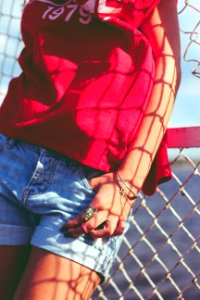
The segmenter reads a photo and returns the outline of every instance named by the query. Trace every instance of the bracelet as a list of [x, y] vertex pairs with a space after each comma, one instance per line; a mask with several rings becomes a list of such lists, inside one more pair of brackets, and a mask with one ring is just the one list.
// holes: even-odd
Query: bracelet
[[[118, 185], [120, 189], [120, 192], [122, 196], [128, 198], [129, 200], [133, 200], [137, 198], [138, 196], [138, 194], [136, 194], [132, 191], [130, 187], [122, 177], [116, 172], [115, 174], [115, 178]], [[124, 189], [121, 184], [121, 183], [126, 187], [132, 196], [130, 196], [126, 194]]]

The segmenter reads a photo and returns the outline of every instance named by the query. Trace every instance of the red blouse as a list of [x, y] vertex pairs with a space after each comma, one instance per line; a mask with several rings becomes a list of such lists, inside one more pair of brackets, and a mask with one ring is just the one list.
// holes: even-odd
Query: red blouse
[[[23, 12], [21, 28], [23, 41], [25, 46], [19, 58], [22, 71], [20, 76], [11, 80], [7, 94], [0, 110], [0, 131], [12, 137], [25, 140], [51, 149], [89, 166], [108, 172], [116, 170], [129, 149], [129, 144], [134, 138], [150, 94], [154, 77], [154, 60], [151, 47], [148, 41], [138, 28], [153, 8], [158, 4], [159, 0], [130, 0], [120, 1], [90, 0], [83, 4], [79, 4], [73, 0], [60, 1], [44, 0], [30, 0]], [[142, 190], [147, 194], [153, 193], [157, 183], [170, 178], [171, 172], [167, 157], [166, 146], [163, 142]]]

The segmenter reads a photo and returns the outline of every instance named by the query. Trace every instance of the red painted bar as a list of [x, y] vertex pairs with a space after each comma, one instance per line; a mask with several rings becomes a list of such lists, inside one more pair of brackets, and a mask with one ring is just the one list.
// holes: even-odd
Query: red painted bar
[[200, 147], [200, 126], [195, 126], [193, 127], [189, 127], [171, 128], [167, 129], [167, 140], [168, 148], [183, 148]]

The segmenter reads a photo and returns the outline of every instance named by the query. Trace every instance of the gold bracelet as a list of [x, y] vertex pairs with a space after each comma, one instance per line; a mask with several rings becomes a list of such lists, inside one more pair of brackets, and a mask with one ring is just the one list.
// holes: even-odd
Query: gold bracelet
[[[133, 200], [137, 198], [138, 196], [138, 195], [134, 193], [124, 179], [116, 172], [115, 174], [115, 178], [118, 185], [120, 189], [120, 192], [122, 196], [128, 198], [129, 200]], [[126, 194], [124, 189], [121, 184], [121, 183], [126, 187], [132, 196], [130, 196]]]

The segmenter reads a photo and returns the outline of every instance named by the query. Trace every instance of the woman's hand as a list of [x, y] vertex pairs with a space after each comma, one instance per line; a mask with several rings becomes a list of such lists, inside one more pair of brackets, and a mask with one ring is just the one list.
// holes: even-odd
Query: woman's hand
[[125, 228], [127, 218], [129, 214], [131, 208], [134, 202], [133, 200], [129, 200], [125, 197], [123, 197], [117, 184], [114, 178], [113, 173], [108, 173], [96, 178], [90, 179], [90, 185], [97, 191], [95, 196], [91, 202], [90, 205], [98, 210], [98, 212], [94, 213], [93, 217], [86, 222], [85, 223], [80, 213], [76, 218], [75, 218], [67, 222], [62, 228], [62, 230], [66, 236], [78, 237], [83, 234], [88, 233], [91, 237], [95, 238], [104, 237], [109, 237], [122, 234]]

